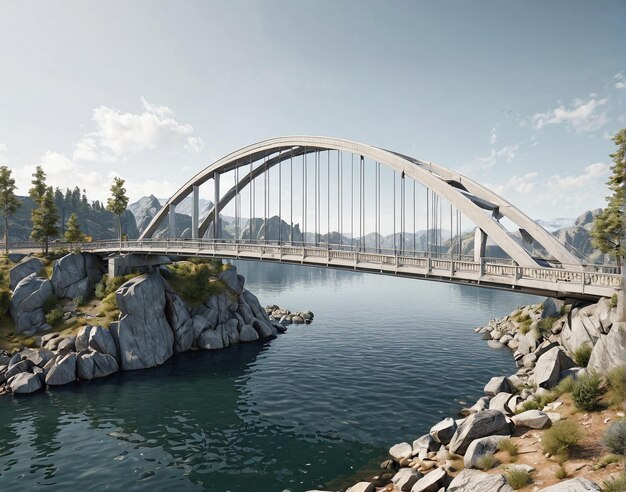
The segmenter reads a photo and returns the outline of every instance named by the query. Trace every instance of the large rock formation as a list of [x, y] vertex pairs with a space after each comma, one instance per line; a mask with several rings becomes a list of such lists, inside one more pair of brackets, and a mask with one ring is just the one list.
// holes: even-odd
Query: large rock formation
[[626, 364], [626, 323], [622, 322], [615, 322], [607, 335], [602, 335], [594, 347], [588, 365], [588, 367], [602, 373], [606, 373], [612, 369], [622, 365]]
[[102, 262], [98, 256], [88, 253], [71, 253], [57, 260], [55, 260], [51, 280], [53, 288], [57, 297], [64, 298], [88, 297], [91, 293], [96, 284], [100, 281], [103, 275], [103, 266]]
[[15, 323], [15, 332], [27, 335], [31, 335], [39, 331], [43, 331], [50, 328], [46, 321], [44, 309], [46, 302], [53, 294], [53, 289], [50, 281], [36, 276], [35, 272], [20, 281], [13, 292], [10, 309], [10, 313]]
[[9, 286], [12, 291], [16, 288], [17, 284], [22, 280], [33, 273], [37, 275], [42, 271], [44, 265], [40, 259], [31, 257], [26, 257], [16, 265], [10, 269], [9, 273], [10, 279], [10, 284]]
[[118, 347], [121, 369], [126, 370], [142, 369], [159, 365], [163, 363], [173, 355], [174, 336], [166, 318], [164, 310], [166, 302], [164, 281], [156, 271], [151, 274], [139, 276], [129, 281], [120, 287], [116, 293], [116, 300], [121, 313], [121, 317], [118, 323], [113, 323], [110, 329]]
[[508, 484], [504, 476], [500, 474], [489, 474], [481, 471], [469, 469], [464, 469], [454, 478], [447, 488], [447, 492], [513, 492], [513, 488]]

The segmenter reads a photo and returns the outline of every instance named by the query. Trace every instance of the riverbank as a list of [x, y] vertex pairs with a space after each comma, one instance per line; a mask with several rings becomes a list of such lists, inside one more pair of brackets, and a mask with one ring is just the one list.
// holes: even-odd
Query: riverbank
[[[370, 481], [360, 482], [347, 490], [351, 492], [402, 491], [413, 492], [511, 490], [581, 491], [592, 490], [621, 491], [624, 484], [624, 458], [611, 453], [600, 441], [614, 423], [626, 437], [626, 423], [623, 419], [626, 408], [626, 339], [623, 323], [619, 323], [614, 300], [603, 299], [593, 305], [575, 308], [548, 298], [544, 303], [524, 307], [474, 330], [494, 349], [508, 347], [512, 352], [519, 371], [508, 376], [495, 376], [485, 385], [484, 394], [472, 407], [461, 409], [462, 419], [447, 417], [431, 428], [429, 433], [411, 441], [393, 445], [388, 452], [392, 458], [381, 463], [382, 471]], [[555, 451], [547, 448], [547, 444], [558, 433], [580, 434], [571, 445]], [[588, 395], [593, 384], [597, 386], [594, 396]], [[593, 383], [596, 373], [604, 376]]]

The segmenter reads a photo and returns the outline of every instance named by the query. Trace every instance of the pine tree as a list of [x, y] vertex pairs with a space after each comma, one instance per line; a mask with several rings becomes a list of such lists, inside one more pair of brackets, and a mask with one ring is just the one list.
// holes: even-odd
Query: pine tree
[[604, 253], [608, 253], [616, 258], [618, 266], [621, 266], [622, 260], [626, 251], [626, 245], [624, 241], [624, 224], [623, 209], [626, 203], [626, 127], [617, 132], [613, 139], [618, 148], [616, 152], [609, 156], [614, 160], [611, 169], [612, 173], [607, 184], [612, 194], [606, 198], [607, 206], [595, 219], [592, 232], [593, 245]]
[[33, 210], [32, 216], [33, 228], [30, 235], [32, 239], [43, 244], [44, 255], [48, 255], [48, 248], [50, 239], [57, 236], [59, 232], [58, 227], [58, 217], [54, 199], [54, 191], [50, 185], [46, 190], [38, 207]]
[[9, 219], [17, 210], [21, 206], [21, 202], [17, 198], [15, 194], [16, 187], [15, 180], [11, 176], [11, 170], [6, 166], [2, 166], [0, 169], [0, 211], [4, 217], [5, 235], [5, 254], [8, 255], [8, 249], [9, 227], [8, 223]]
[[35, 206], [39, 205], [45, 194], [47, 189], [46, 182], [46, 175], [41, 166], [37, 166], [35, 171], [32, 175], [34, 179], [30, 182], [33, 186], [29, 189], [29, 195], [35, 202]]
[[119, 177], [115, 177], [114, 182], [110, 188], [111, 196], [107, 201], [107, 210], [117, 215], [118, 219], [118, 237], [121, 242], [122, 239], [122, 233], [121, 216], [126, 210], [129, 199], [126, 195], [126, 190], [124, 187], [125, 180]]
[[83, 241], [85, 235], [83, 233], [80, 229], [77, 215], [74, 213], [72, 213], [69, 218], [66, 225], [66, 230], [64, 234], [64, 240], [69, 243], [78, 243]]

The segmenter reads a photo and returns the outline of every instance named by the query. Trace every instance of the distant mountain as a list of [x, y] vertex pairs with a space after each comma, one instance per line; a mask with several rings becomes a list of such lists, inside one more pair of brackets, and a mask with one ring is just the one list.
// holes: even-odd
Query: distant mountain
[[536, 221], [545, 229], [550, 232], [553, 232], [560, 229], [573, 226], [576, 220], [577, 219], [571, 218], [556, 218], [548, 220], [545, 221], [540, 219]]
[[[118, 237], [117, 218], [114, 214], [108, 211], [98, 202], [88, 204], [86, 200], [73, 200], [60, 194], [55, 199], [59, 217], [59, 229], [61, 238], [64, 231], [66, 223], [72, 213], [76, 213], [81, 231], [95, 239], [114, 239]], [[9, 220], [9, 241], [29, 241], [32, 228], [31, 215], [35, 205], [31, 197], [17, 197], [21, 204], [17, 211]], [[131, 239], [137, 238], [139, 234], [133, 214], [127, 210], [122, 217], [122, 230]]]

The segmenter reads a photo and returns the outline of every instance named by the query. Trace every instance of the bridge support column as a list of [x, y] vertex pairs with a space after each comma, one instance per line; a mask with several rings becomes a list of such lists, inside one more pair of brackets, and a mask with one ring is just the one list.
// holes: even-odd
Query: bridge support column
[[192, 239], [198, 239], [199, 233], [199, 186], [193, 186], [192, 199]]
[[214, 174], [214, 218], [213, 239], [218, 239], [220, 236], [219, 224], [220, 224], [219, 218], [220, 186], [220, 174], [216, 172]]
[[487, 238], [487, 234], [483, 230], [476, 226], [474, 242], [474, 263], [481, 263], [481, 260], [484, 258], [485, 254]]
[[169, 238], [174, 239], [176, 238], [176, 219], [175, 215], [176, 215], [175, 211], [176, 207], [174, 204], [170, 204], [168, 208], [169, 224], [169, 228], [168, 226], [169, 232]]

